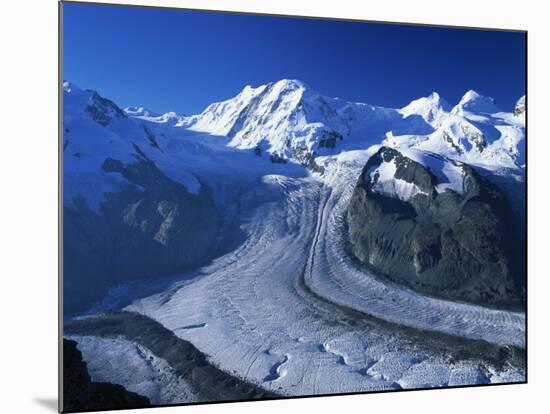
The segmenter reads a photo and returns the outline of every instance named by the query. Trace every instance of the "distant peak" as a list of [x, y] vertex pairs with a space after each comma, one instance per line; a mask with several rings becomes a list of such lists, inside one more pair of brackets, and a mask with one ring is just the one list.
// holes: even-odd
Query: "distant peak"
[[131, 116], [140, 116], [155, 117], [160, 115], [143, 107], [134, 106], [130, 106], [125, 108], [124, 107], [124, 112], [127, 114]]
[[416, 106], [424, 106], [428, 105], [445, 107], [442, 109], [446, 109], [450, 108], [446, 100], [440, 96], [440, 94], [434, 91], [427, 96], [419, 98], [415, 100], [411, 101], [407, 107]]
[[500, 111], [496, 106], [493, 98], [485, 96], [470, 88], [463, 96], [458, 104], [453, 109], [452, 113], [457, 113], [461, 112], [465, 110], [471, 112], [481, 112], [492, 113]]
[[282, 90], [295, 89], [305, 89], [309, 87], [303, 82], [297, 79], [289, 79], [285, 78], [279, 80], [270, 82], [266, 84], [261, 85], [257, 87], [254, 87], [250, 85], [246, 85], [242, 90], [242, 93], [248, 93], [259, 90], [267, 88], [274, 88]]
[[459, 105], [464, 105], [475, 102], [484, 102], [489, 104], [494, 105], [494, 99], [491, 97], [485, 96], [472, 89], [470, 89], [464, 94], [459, 103]]
[[482, 98], [484, 98], [484, 96], [472, 89], [470, 89], [465, 93], [461, 99], [461, 102], [465, 102], [475, 100]]
[[301, 92], [310, 91], [304, 82], [296, 79], [285, 79], [287, 78], [272, 82], [256, 87], [247, 84], [236, 97], [237, 99], [247, 101], [263, 94], [263, 92], [278, 95], [289, 93], [297, 91]]
[[69, 93], [74, 92], [82, 90], [81, 89], [73, 83], [65, 80], [64, 82], [63, 80], [63, 88], [64, 92]]
[[300, 80], [296, 79], [282, 79], [270, 84], [272, 89], [278, 91], [283, 91], [287, 92], [294, 91], [305, 91], [310, 89], [305, 83]]
[[439, 107], [445, 111], [450, 111], [451, 108], [447, 101], [437, 92], [433, 91], [426, 99]]
[[408, 105], [401, 109], [401, 113], [405, 116], [414, 115], [419, 115], [429, 122], [437, 121], [442, 113], [449, 112], [451, 108], [447, 101], [441, 97], [438, 93], [434, 91], [430, 95], [411, 101]]
[[308, 89], [307, 85], [303, 82], [297, 79], [281, 79], [273, 84], [273, 87], [278, 88], [282, 90], [287, 90]]

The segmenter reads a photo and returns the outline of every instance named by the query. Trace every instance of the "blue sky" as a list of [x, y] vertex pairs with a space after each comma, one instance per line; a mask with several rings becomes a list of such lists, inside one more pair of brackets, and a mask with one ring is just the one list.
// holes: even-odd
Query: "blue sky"
[[440, 28], [206, 12], [64, 3], [64, 78], [84, 88], [96, 90], [121, 106], [140, 105], [157, 112], [199, 113], [210, 103], [234, 96], [247, 84], [256, 86], [283, 78], [297, 78], [324, 95], [391, 107], [402, 107], [411, 100], [437, 91], [453, 105], [469, 88], [495, 98], [498, 106], [511, 111], [516, 100], [525, 93], [525, 37], [523, 33]]

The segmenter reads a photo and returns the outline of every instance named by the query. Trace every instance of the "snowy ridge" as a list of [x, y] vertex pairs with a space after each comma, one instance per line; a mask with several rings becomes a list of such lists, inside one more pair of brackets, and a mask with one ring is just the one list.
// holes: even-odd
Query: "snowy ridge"
[[495, 104], [493, 98], [486, 97], [473, 90], [468, 90], [461, 99], [459, 103], [453, 108], [451, 112], [455, 114], [463, 114], [467, 112], [474, 113], [493, 113], [500, 112], [500, 110]]
[[415, 100], [401, 109], [382, 108], [363, 103], [346, 102], [340, 99], [323, 96], [300, 81], [286, 79], [254, 88], [247, 86], [236, 97], [211, 105], [200, 114], [181, 119], [178, 126], [202, 132], [228, 137], [230, 146], [243, 149], [258, 147], [284, 158], [302, 161], [300, 157], [304, 152], [314, 156], [332, 154], [347, 150], [366, 148], [370, 145], [379, 143], [386, 137], [391, 137], [385, 144], [400, 148], [412, 147], [446, 156], [450, 158], [491, 169], [506, 168], [518, 169], [524, 164], [524, 118], [521, 114], [521, 98], [515, 110], [516, 114], [499, 110], [491, 97], [486, 97], [473, 90], [467, 91], [458, 104], [452, 108], [437, 92]]
[[139, 117], [156, 117], [160, 116], [160, 115], [147, 109], [143, 107], [130, 106], [125, 108], [124, 107], [124, 111], [128, 116]]

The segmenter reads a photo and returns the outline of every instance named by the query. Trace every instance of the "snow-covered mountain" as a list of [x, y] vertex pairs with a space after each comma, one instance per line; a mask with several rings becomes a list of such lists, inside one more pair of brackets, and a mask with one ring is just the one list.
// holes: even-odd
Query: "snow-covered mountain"
[[435, 128], [439, 127], [446, 116], [447, 116], [451, 109], [450, 105], [436, 92], [432, 92], [428, 97], [424, 97], [414, 100], [409, 104], [400, 110], [401, 114], [406, 118], [406, 117], [418, 115], [431, 126]]
[[317, 156], [334, 154], [346, 150], [363, 149], [383, 141], [384, 145], [399, 148], [413, 148], [446, 156], [450, 158], [491, 169], [518, 169], [524, 165], [524, 98], [520, 99], [514, 111], [506, 112], [497, 107], [492, 98], [483, 96], [473, 90], [467, 91], [459, 102], [453, 107], [436, 92], [424, 97], [414, 100], [403, 108], [388, 108], [323, 96], [299, 80], [285, 79], [256, 87], [247, 86], [236, 96], [225, 101], [211, 104], [201, 114], [185, 117], [170, 113], [159, 116], [144, 115], [145, 110], [125, 111], [130, 116], [160, 123], [172, 120], [175, 127], [226, 137], [228, 146], [240, 149], [257, 149], [268, 153], [276, 160], [293, 160], [307, 165]]
[[[189, 342], [221, 370], [261, 390], [289, 396], [405, 388], [524, 381], [525, 318], [523, 311], [523, 188], [525, 97], [505, 113], [490, 99], [469, 91], [454, 107], [435, 92], [400, 108], [387, 108], [322, 96], [300, 81], [284, 80], [257, 87], [246, 87], [236, 97], [211, 105], [198, 115], [156, 114], [140, 106], [121, 109], [115, 102], [65, 81], [63, 88], [63, 181], [64, 315], [122, 309], [138, 313], [165, 329], [170, 351], [175, 336]], [[135, 326], [123, 318], [120, 327], [131, 326], [132, 337], [118, 351], [128, 362], [128, 346], [141, 351], [133, 363], [144, 366], [156, 387], [139, 385], [117, 365], [103, 364], [102, 355], [115, 355], [112, 341], [78, 339], [80, 348], [87, 349], [108, 383], [110, 378], [163, 404], [195, 401], [201, 393], [169, 399], [175, 389], [206, 390], [212, 398], [209, 378], [178, 375], [175, 383], [167, 370], [155, 371], [147, 354], [136, 348]], [[184, 353], [172, 359], [173, 351], [165, 364], [179, 364]], [[148, 339], [160, 350], [158, 332]], [[496, 361], [494, 349], [507, 350]]]
[[521, 176], [525, 160], [525, 96], [521, 97], [511, 112], [500, 110], [491, 99], [470, 89], [454, 107], [436, 92], [413, 101], [401, 109], [388, 108], [323, 96], [299, 80], [284, 79], [256, 87], [247, 86], [235, 97], [210, 105], [199, 115], [185, 116], [174, 113], [156, 114], [142, 106], [128, 107], [122, 110], [113, 102], [90, 90], [83, 90], [68, 81], [64, 83], [64, 101], [65, 201], [68, 206], [78, 197], [85, 199], [89, 207], [97, 211], [107, 192], [119, 191], [128, 185], [123, 176], [104, 172], [102, 165], [108, 157], [127, 163], [142, 159], [151, 160], [170, 178], [184, 185], [190, 193], [199, 193], [202, 181], [208, 180], [214, 170], [223, 171], [225, 175], [232, 171], [239, 177], [247, 167], [247, 176], [255, 176], [258, 171], [265, 172], [276, 167], [265, 162], [308, 166], [312, 171], [322, 172], [325, 158], [356, 150], [363, 151], [374, 145], [382, 145], [403, 151], [408, 150], [437, 155], [502, 175], [511, 173]]
[[228, 137], [230, 146], [242, 149], [259, 148], [281, 159], [293, 159], [307, 164], [311, 157], [353, 148], [363, 148], [380, 140], [388, 130], [395, 129], [399, 131], [409, 130], [419, 134], [429, 132], [429, 126], [413, 117], [405, 119], [398, 110], [378, 107], [363, 103], [347, 102], [337, 98], [329, 98], [318, 93], [302, 82], [297, 80], [284, 79], [254, 88], [247, 86], [234, 98], [208, 106], [201, 114], [185, 118], [179, 125], [194, 130]]
[[[428, 160], [434, 154], [440, 158], [440, 171], [453, 173], [453, 180], [443, 181], [438, 188], [453, 190], [460, 188], [461, 176], [454, 173], [460, 163], [473, 166], [491, 175], [514, 176], [523, 181], [525, 98], [521, 98], [512, 112], [505, 112], [496, 107], [492, 99], [469, 90], [454, 108], [437, 93], [414, 100], [403, 108], [387, 108], [322, 96], [301, 81], [285, 79], [257, 87], [246, 86], [236, 97], [209, 106], [199, 115], [185, 116], [174, 113], [157, 114], [140, 106], [122, 109], [93, 90], [83, 90], [69, 82], [64, 82], [64, 205], [71, 211], [90, 211], [103, 218], [118, 195], [131, 193], [153, 205], [163, 202], [157, 193], [152, 197], [152, 178], [184, 189], [178, 203], [195, 199], [226, 214], [232, 209], [234, 194], [271, 174], [296, 177], [320, 173], [320, 179], [331, 185], [343, 180], [355, 181], [365, 163], [364, 158], [380, 145]], [[124, 218], [126, 225], [139, 227], [153, 240], [167, 242], [174, 217], [161, 208], [160, 214], [149, 212], [140, 218], [149, 224], [140, 223], [136, 214]], [[375, 187], [382, 193], [407, 200], [419, 190], [401, 183], [392, 170], [384, 167], [377, 173], [380, 178]], [[334, 167], [361, 154], [353, 166], [350, 178]], [[427, 166], [434, 175], [438, 172]]]
[[521, 168], [525, 162], [524, 125], [524, 118], [509, 112], [504, 112], [495, 105], [492, 98], [485, 97], [471, 90], [465, 94], [457, 105], [449, 112], [444, 112], [440, 117], [440, 123], [433, 133], [419, 137], [400, 139], [398, 147], [408, 147], [436, 153], [474, 165], [478, 165], [491, 169], [507, 168], [512, 169]]

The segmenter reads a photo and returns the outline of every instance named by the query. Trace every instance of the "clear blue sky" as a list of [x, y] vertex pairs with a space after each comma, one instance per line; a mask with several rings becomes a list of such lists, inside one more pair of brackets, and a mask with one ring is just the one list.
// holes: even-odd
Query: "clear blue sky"
[[121, 106], [140, 105], [157, 112], [175, 111], [179, 113], [191, 114], [200, 112], [210, 103], [234, 96], [247, 84], [256, 86], [283, 78], [300, 79], [322, 94], [391, 107], [401, 107], [413, 99], [437, 91], [453, 105], [469, 88], [494, 98], [501, 108], [511, 110], [516, 100], [525, 93], [525, 35], [521, 33], [425, 27], [190, 11], [64, 3], [64, 78], [84, 88], [96, 90]]

